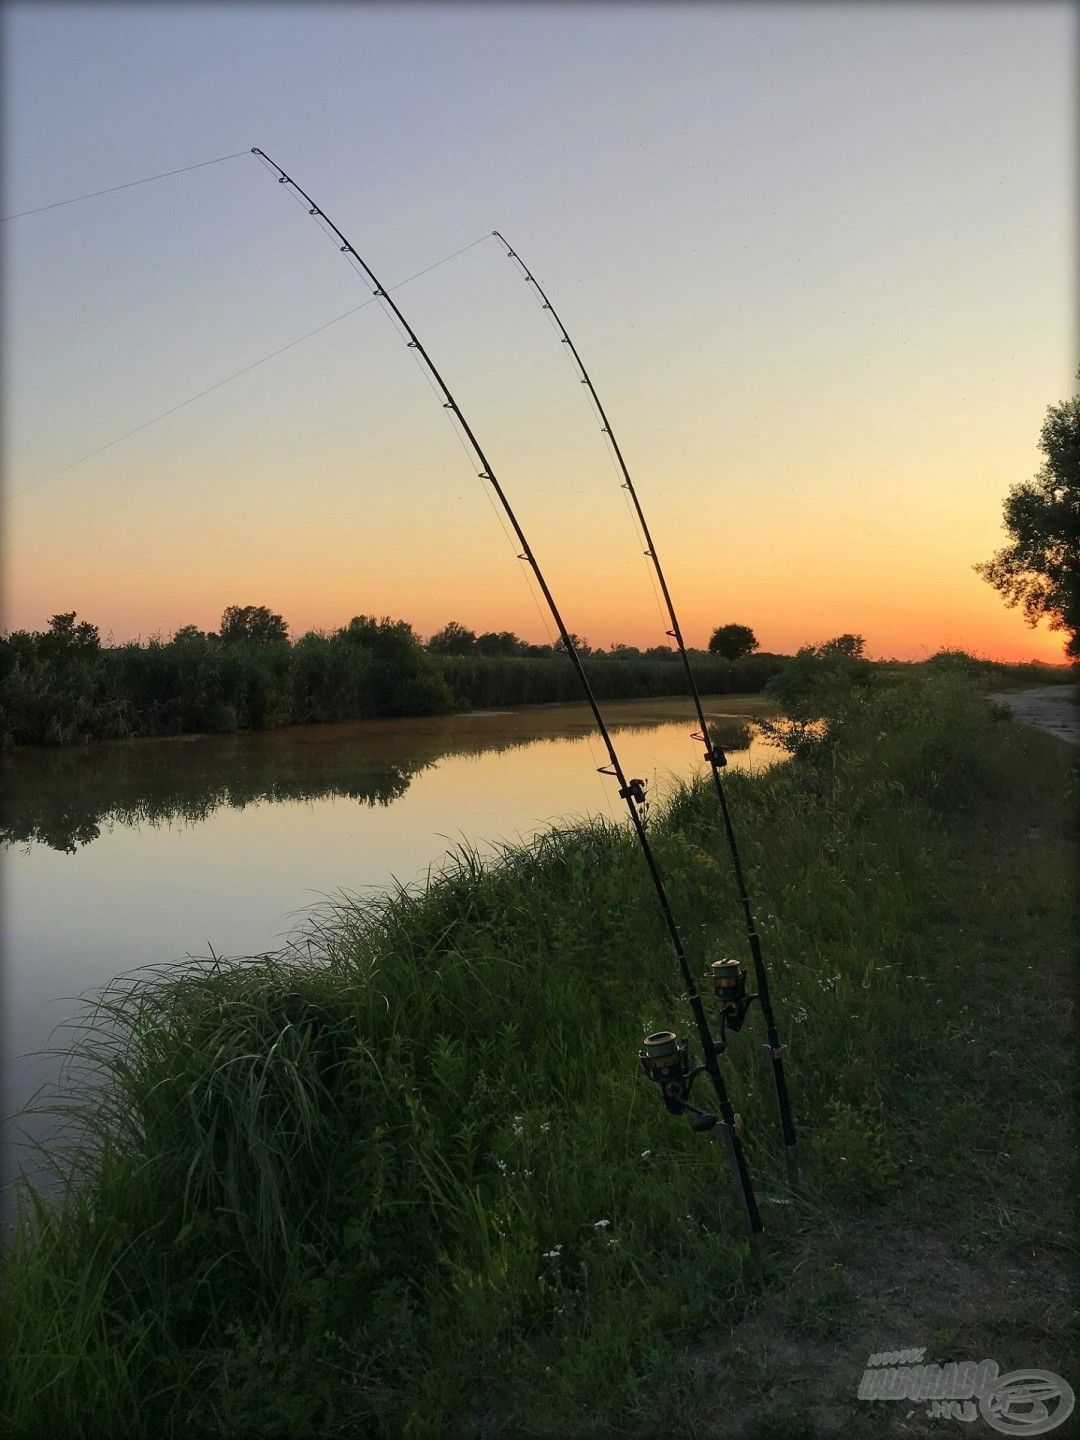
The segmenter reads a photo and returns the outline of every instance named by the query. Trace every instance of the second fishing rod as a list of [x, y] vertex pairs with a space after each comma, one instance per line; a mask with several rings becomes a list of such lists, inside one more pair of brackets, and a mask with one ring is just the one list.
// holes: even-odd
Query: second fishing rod
[[[537, 560], [492, 465], [439, 370], [393, 298], [341, 230], [288, 173], [259, 148], [251, 150], [307, 207], [308, 214], [324, 227], [347, 258], [355, 261], [368, 285], [400, 327], [436, 389], [444, 408], [452, 415], [479, 467], [478, 478], [489, 483], [521, 547], [519, 558], [528, 564], [549, 610], [584, 693], [610, 761], [600, 772], [616, 779], [620, 798], [624, 800], [638, 844], [643, 855], [684, 984], [702, 1050], [702, 1064], [690, 1068], [685, 1041], [678, 1042], [669, 1031], [647, 1037], [640, 1058], [647, 1075], [659, 1085], [669, 1111], [690, 1115], [692, 1127], [726, 1143], [746, 1217], [751, 1254], [760, 1280], [762, 1276], [760, 1253], [761, 1217], [734, 1113], [719, 1062], [724, 1045], [715, 1041], [645, 825], [645, 793], [643, 781], [627, 778], [609, 730], [568, 629]], [[689, 1103], [690, 1088], [698, 1074], [707, 1074], [714, 1090], [719, 1118]]]
[[645, 553], [658, 581], [670, 625], [667, 635], [674, 640], [681, 658], [700, 729], [693, 737], [704, 744], [704, 757], [709, 764], [744, 919], [757, 990], [755, 995], [746, 994], [746, 975], [737, 961], [715, 961], [711, 975], [721, 1020], [721, 1044], [727, 1029], [739, 1030], [754, 999], [760, 1006], [767, 1038], [764, 1048], [770, 1059], [789, 1178], [793, 1187], [799, 1186], [797, 1137], [792, 1115], [783, 1060], [785, 1047], [781, 1044], [769, 989], [768, 975], [734, 827], [720, 773], [728, 760], [710, 734], [699, 690], [669, 587], [635, 486], [618, 440], [588, 371], [561, 318], [534, 274], [497, 229], [492, 235], [506, 247], [507, 256], [535, 290], [545, 311], [549, 312], [562, 344], [568, 348], [581, 383], [586, 387], [611, 448], [646, 544]]

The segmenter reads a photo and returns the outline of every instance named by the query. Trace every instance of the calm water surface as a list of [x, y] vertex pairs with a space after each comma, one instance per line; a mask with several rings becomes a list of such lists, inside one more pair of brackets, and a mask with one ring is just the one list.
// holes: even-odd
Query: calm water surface
[[[485, 845], [534, 833], [564, 817], [600, 814], [624, 818], [613, 782], [595, 773], [605, 758], [585, 706], [546, 706], [465, 716], [298, 727], [261, 734], [110, 743], [62, 751], [21, 751], [5, 762], [0, 834], [3, 844], [4, 1066], [3, 1114], [10, 1115], [57, 1072], [57, 1061], [32, 1053], [64, 1038], [53, 1031], [76, 1012], [76, 997], [140, 966], [202, 954], [251, 955], [278, 947], [321, 899], [417, 882], [457, 844]], [[654, 793], [704, 767], [686, 700], [606, 703], [626, 771], [649, 781]], [[762, 709], [759, 697], [722, 696], [705, 703], [729, 752], [731, 768], [763, 768], [779, 756], [747, 730], [748, 719]], [[30, 1120], [22, 1128], [40, 1135], [42, 1122]]]

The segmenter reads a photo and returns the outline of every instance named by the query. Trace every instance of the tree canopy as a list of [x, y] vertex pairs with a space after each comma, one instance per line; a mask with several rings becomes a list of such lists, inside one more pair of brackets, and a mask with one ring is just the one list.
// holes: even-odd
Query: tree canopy
[[1066, 652], [1072, 659], [1080, 659], [1080, 394], [1049, 407], [1037, 445], [1045, 460], [1034, 478], [1012, 485], [1003, 505], [1003, 523], [1010, 542], [987, 561], [975, 565], [974, 569], [1003, 596], [1008, 607], [1019, 606], [1031, 627], [1045, 618], [1051, 630], [1067, 632]]
[[100, 650], [100, 636], [98, 627], [87, 621], [77, 622], [75, 611], [55, 614], [50, 618], [48, 631], [40, 637], [41, 652], [56, 655]]
[[475, 646], [477, 652], [482, 655], [507, 656], [521, 655], [525, 648], [524, 643], [512, 631], [481, 633], [476, 639]]
[[434, 653], [449, 655], [464, 655], [473, 651], [477, 638], [476, 633], [451, 619], [442, 629], [431, 636], [427, 643], [427, 648]]
[[827, 658], [831, 656], [839, 656], [851, 659], [860, 659], [865, 657], [866, 639], [861, 635], [847, 632], [823, 642], [816, 647], [811, 647], [819, 658]]
[[710, 637], [708, 647], [710, 652], [731, 660], [741, 659], [758, 649], [758, 641], [751, 628], [745, 625], [734, 623], [729, 623], [716, 628]]
[[263, 644], [286, 641], [288, 637], [288, 627], [283, 617], [273, 612], [266, 606], [233, 606], [226, 607], [222, 616], [219, 633], [221, 642], [226, 644], [242, 642]]

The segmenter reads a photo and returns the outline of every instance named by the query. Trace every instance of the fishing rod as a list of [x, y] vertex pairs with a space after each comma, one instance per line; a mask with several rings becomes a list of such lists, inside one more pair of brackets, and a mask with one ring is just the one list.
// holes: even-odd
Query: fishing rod
[[[340, 229], [301, 186], [260, 148], [251, 149], [276, 175], [279, 184], [292, 188], [308, 207], [308, 214], [332, 233], [342, 253], [356, 261], [364, 278], [407, 337], [407, 346], [415, 351], [443, 404], [458, 426], [479, 466], [478, 478], [489, 483], [521, 547], [519, 558], [530, 566], [583, 690], [610, 761], [598, 772], [615, 778], [651, 878], [655, 893], [686, 989], [703, 1056], [703, 1064], [690, 1069], [685, 1040], [679, 1042], [667, 1031], [646, 1038], [641, 1060], [648, 1074], [660, 1085], [669, 1111], [690, 1115], [692, 1127], [727, 1145], [748, 1225], [751, 1254], [760, 1280], [762, 1276], [759, 1239], [762, 1223], [735, 1116], [719, 1064], [720, 1046], [714, 1039], [644, 823], [646, 805], [644, 781], [627, 778], [609, 730], [574, 643], [539, 564], [492, 465], [442, 375], [394, 299]], [[720, 1118], [690, 1104], [689, 1093], [695, 1077], [707, 1072], [715, 1093]]]
[[737, 960], [719, 960], [710, 965], [710, 977], [720, 1017], [721, 1046], [726, 1045], [726, 1030], [739, 1031], [755, 998], [759, 1002], [768, 1040], [764, 1048], [770, 1058], [790, 1182], [796, 1188], [799, 1180], [797, 1138], [790, 1106], [783, 1060], [784, 1046], [780, 1041], [769, 990], [768, 977], [733, 824], [719, 770], [728, 763], [723, 749], [711, 739], [698, 687], [667, 581], [632, 477], [608, 417], [583, 360], [543, 287], [503, 235], [497, 229], [491, 234], [506, 247], [508, 257], [520, 269], [526, 282], [533, 286], [573, 358], [582, 384], [586, 386], [600, 419], [602, 432], [608, 437], [622, 477], [622, 485], [630, 497], [647, 546], [644, 553], [655, 571], [671, 627], [666, 633], [675, 641], [686, 675], [700, 729], [692, 738], [705, 744], [704, 756], [709, 764], [720, 809], [742, 910], [757, 987], [756, 994], [746, 994], [746, 972]]

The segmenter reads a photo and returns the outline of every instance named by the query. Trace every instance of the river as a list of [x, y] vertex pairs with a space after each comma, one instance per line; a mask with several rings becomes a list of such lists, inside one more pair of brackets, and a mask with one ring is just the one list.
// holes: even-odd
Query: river
[[[129, 971], [195, 955], [251, 956], [278, 947], [320, 900], [416, 883], [457, 844], [487, 845], [531, 834], [565, 817], [599, 814], [625, 818], [613, 781], [596, 773], [606, 759], [586, 706], [546, 706], [445, 717], [298, 727], [268, 732], [107, 743], [52, 751], [21, 750], [5, 759], [0, 831], [3, 896], [3, 1115], [11, 1116], [58, 1073], [58, 1060], [42, 1049], [64, 1044], [64, 1025], [78, 1010], [78, 997]], [[647, 779], [653, 794], [703, 768], [687, 699], [606, 702], [605, 707], [626, 772]], [[762, 768], [778, 759], [777, 750], [750, 734], [749, 718], [763, 709], [759, 696], [708, 698], [706, 708], [734, 768]], [[5, 1134], [48, 1135], [48, 1121], [33, 1115], [5, 1125]]]

